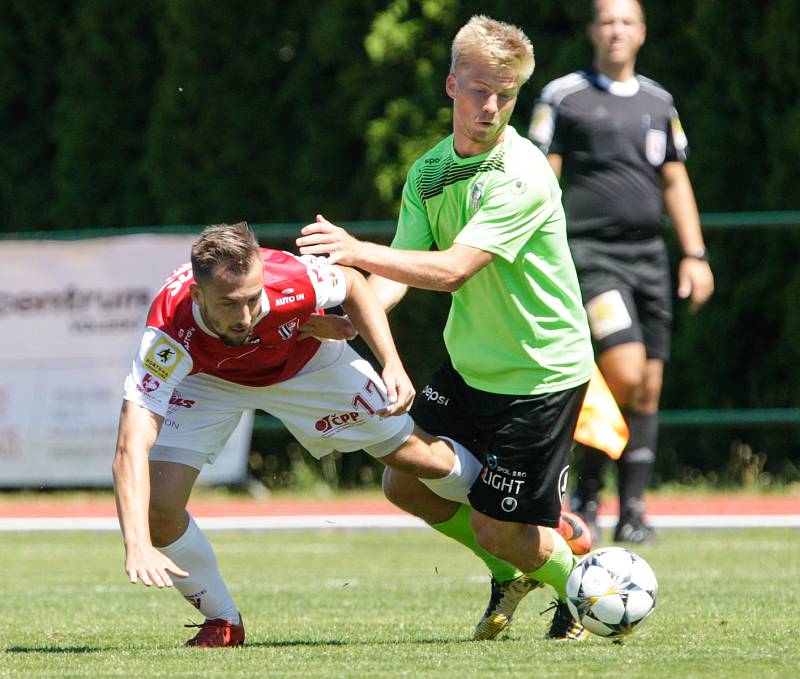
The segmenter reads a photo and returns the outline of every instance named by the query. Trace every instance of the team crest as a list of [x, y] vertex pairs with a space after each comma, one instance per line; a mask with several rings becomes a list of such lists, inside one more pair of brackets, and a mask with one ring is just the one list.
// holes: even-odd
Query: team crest
[[655, 167], [659, 167], [663, 164], [666, 157], [667, 136], [665, 131], [654, 129], [649, 129], [646, 134], [645, 147], [647, 160]]
[[477, 211], [481, 205], [484, 194], [485, 179], [480, 179], [472, 186], [470, 198], [472, 210]]
[[286, 341], [291, 339], [295, 334], [299, 324], [298, 318], [293, 318], [293, 319], [283, 324], [278, 328], [278, 332], [282, 340]]

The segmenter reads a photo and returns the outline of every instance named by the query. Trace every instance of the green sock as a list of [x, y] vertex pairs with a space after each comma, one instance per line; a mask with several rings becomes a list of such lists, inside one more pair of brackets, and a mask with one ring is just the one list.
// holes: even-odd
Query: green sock
[[495, 557], [481, 547], [477, 542], [469, 520], [470, 508], [466, 505], [461, 505], [455, 514], [449, 520], [435, 524], [431, 524], [434, 529], [467, 547], [479, 557], [487, 566], [498, 582], [503, 583], [521, 576], [522, 572], [512, 565]]
[[549, 560], [538, 569], [527, 574], [529, 576], [541, 582], [548, 584], [554, 588], [560, 601], [566, 601], [566, 583], [570, 573], [578, 560], [573, 554], [563, 537], [554, 530], [550, 529], [553, 535], [553, 551]]

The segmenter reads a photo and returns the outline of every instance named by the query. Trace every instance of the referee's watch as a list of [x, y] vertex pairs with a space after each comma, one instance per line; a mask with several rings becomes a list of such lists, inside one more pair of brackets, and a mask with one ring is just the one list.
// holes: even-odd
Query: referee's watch
[[709, 258], [708, 253], [705, 247], [702, 247], [684, 254], [684, 258], [689, 259], [693, 259], [708, 262]]

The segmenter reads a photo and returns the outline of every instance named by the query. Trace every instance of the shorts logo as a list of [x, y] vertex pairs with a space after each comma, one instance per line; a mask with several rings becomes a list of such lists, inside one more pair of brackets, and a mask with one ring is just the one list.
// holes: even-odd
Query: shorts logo
[[519, 494], [522, 486], [526, 482], [521, 478], [509, 478], [509, 475], [515, 476], [520, 475], [518, 472], [510, 472], [504, 468], [502, 471], [493, 471], [486, 465], [481, 474], [481, 479], [483, 483], [497, 490], [516, 495]]
[[282, 340], [287, 341], [291, 339], [294, 335], [299, 323], [298, 317], [291, 320], [283, 324], [278, 328], [278, 332]]
[[616, 332], [632, 327], [633, 321], [619, 290], [613, 289], [596, 296], [585, 304], [592, 336], [596, 340], [601, 340]]
[[141, 386], [142, 391], [146, 394], [151, 393], [156, 390], [160, 387], [160, 382], [149, 373], [146, 373], [142, 379]]
[[172, 374], [175, 368], [184, 355], [183, 349], [170, 341], [164, 339], [155, 343], [148, 351], [144, 359], [144, 366], [157, 377], [162, 380], [167, 380]]
[[440, 394], [439, 392], [435, 390], [429, 385], [428, 385], [423, 389], [422, 394], [426, 399], [427, 401], [435, 403], [440, 405], [447, 406], [449, 403], [450, 398], [445, 395]]
[[498, 464], [497, 459], [495, 455], [489, 455], [486, 459], [486, 465], [488, 469], [492, 470], [496, 469]]
[[340, 431], [351, 427], [361, 425], [366, 422], [361, 413], [353, 411], [348, 413], [340, 413], [328, 415], [318, 420], [315, 424], [315, 429], [324, 438], [331, 436]]
[[506, 512], [513, 512], [517, 508], [518, 502], [516, 498], [510, 497], [505, 497], [501, 503], [501, 509]]
[[195, 400], [189, 399], [183, 399], [181, 394], [178, 390], [174, 390], [169, 402], [167, 413], [169, 415], [175, 413], [180, 408], [191, 408], [195, 404]]
[[567, 490], [568, 480], [569, 464], [561, 470], [559, 477], [558, 486], [560, 497], [562, 502]]

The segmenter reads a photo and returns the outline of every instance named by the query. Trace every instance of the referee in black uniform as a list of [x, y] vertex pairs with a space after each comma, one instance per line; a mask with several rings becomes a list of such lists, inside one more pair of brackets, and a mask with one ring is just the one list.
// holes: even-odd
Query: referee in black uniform
[[[635, 73], [636, 56], [646, 37], [644, 12], [639, 0], [594, 0], [588, 34], [594, 49], [594, 67], [564, 76], [546, 85], [534, 109], [529, 136], [544, 152], [561, 181], [571, 247], [592, 332], [598, 364], [624, 414], [630, 431], [630, 441], [618, 463], [620, 515], [614, 536], [616, 542], [640, 542], [652, 539], [652, 530], [645, 520], [643, 495], [651, 476], [657, 444], [657, 417], [664, 363], [669, 357], [672, 310], [672, 294], [666, 250], [661, 233], [664, 207], [674, 225], [683, 253], [678, 272], [678, 297], [688, 299], [693, 310], [699, 308], [713, 292], [713, 278], [704, 244], [696, 203], [685, 166], [688, 145], [670, 94], [655, 82]], [[582, 515], [598, 538], [596, 518], [604, 453], [586, 448], [571, 509]]]

